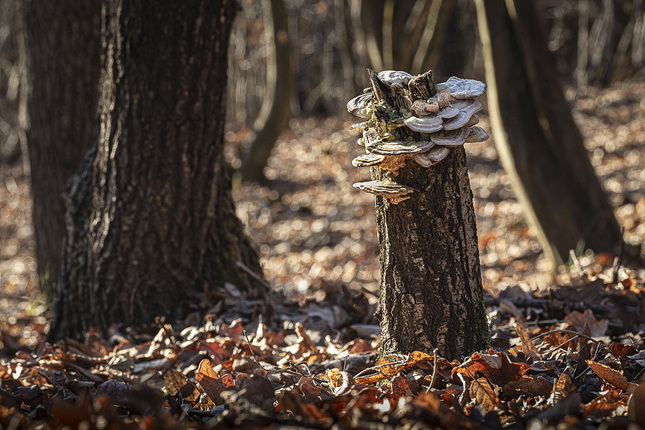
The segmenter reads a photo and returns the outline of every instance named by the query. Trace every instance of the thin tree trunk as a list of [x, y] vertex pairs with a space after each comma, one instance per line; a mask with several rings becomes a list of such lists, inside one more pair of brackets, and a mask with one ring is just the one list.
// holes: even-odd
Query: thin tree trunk
[[190, 2], [130, 0], [104, 0], [102, 42], [104, 48], [99, 104], [99, 121], [94, 149], [70, 186], [64, 270], [55, 308], [55, 319], [50, 338], [67, 335], [78, 336], [90, 327], [106, 329], [114, 322], [127, 325], [151, 322], [158, 315], [173, 321], [185, 317], [199, 301], [213, 302], [226, 283], [234, 284], [249, 297], [263, 297], [263, 287], [239, 267], [241, 263], [253, 272], [261, 273], [257, 255], [244, 235], [242, 225], [235, 215], [227, 169], [223, 158], [226, 74], [228, 41], [236, 7], [232, 0]]
[[267, 44], [269, 51], [267, 58], [267, 90], [262, 107], [253, 127], [254, 131], [253, 139], [242, 167], [242, 181], [258, 182], [264, 179], [264, 171], [273, 148], [281, 133], [286, 127], [291, 116], [290, 106], [293, 83], [293, 73], [291, 68], [287, 10], [283, 0], [264, 0], [265, 8], [271, 14], [271, 20], [267, 20]]
[[81, 163], [91, 143], [91, 131], [95, 120], [100, 66], [100, 0], [46, 2], [30, 0], [23, 4], [27, 37], [29, 88], [27, 106], [29, 117], [27, 135], [33, 202], [33, 220], [38, 272], [42, 286], [46, 291], [59, 279], [61, 269], [65, 210], [63, 196], [66, 184]]
[[567, 259], [569, 251], [582, 245], [595, 251], [615, 251], [622, 239], [621, 232], [606, 194], [603, 190], [591, 164], [580, 134], [572, 117], [570, 107], [564, 96], [552, 59], [541, 34], [531, 2], [507, 0], [477, 0], [478, 22], [483, 45], [487, 81], [489, 86], [488, 99], [493, 134], [503, 167], [510, 175], [517, 195], [528, 216], [530, 222], [536, 227], [542, 247], [555, 264]]

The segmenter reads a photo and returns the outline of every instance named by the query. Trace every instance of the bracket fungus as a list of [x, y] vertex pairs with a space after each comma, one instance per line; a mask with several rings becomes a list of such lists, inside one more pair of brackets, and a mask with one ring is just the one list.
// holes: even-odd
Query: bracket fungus
[[370, 71], [371, 87], [349, 101], [347, 105], [348, 112], [367, 121], [352, 126], [353, 130], [363, 132], [357, 143], [365, 148], [366, 153], [355, 158], [352, 163], [356, 167], [378, 167], [387, 171], [382, 178], [353, 185], [358, 189], [387, 198], [392, 203], [396, 204], [409, 198], [415, 188], [395, 182], [398, 171], [409, 158], [425, 168], [435, 165], [449, 154], [449, 147], [461, 146], [466, 142], [482, 142], [490, 137], [481, 127], [474, 126], [479, 121], [476, 115], [483, 107], [482, 103], [473, 99], [484, 94], [486, 85], [475, 80], [452, 77], [443, 83], [434, 84], [431, 72], [413, 77], [408, 72], [388, 70], [377, 73]]

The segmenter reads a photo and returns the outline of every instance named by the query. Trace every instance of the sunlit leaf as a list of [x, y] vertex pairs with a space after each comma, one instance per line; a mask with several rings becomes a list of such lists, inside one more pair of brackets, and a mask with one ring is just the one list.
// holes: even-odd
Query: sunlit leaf
[[487, 410], [492, 411], [501, 403], [497, 393], [499, 387], [493, 386], [485, 377], [479, 377], [470, 382], [469, 389], [470, 398], [482, 405]]

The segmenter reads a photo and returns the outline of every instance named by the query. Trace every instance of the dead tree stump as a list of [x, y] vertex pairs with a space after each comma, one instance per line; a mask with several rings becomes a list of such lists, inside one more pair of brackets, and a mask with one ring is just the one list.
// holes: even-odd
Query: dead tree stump
[[376, 195], [376, 210], [381, 266], [380, 300], [377, 314], [380, 320], [382, 353], [438, 350], [446, 358], [458, 358], [485, 347], [489, 339], [489, 331], [483, 299], [475, 218], [463, 144], [488, 139], [486, 132], [476, 125], [476, 114], [483, 106], [473, 98], [484, 94], [485, 85], [477, 81], [454, 78], [435, 86], [431, 71], [414, 77], [404, 72], [387, 71], [378, 73], [369, 70], [371, 87], [348, 103], [348, 111], [367, 120], [353, 127], [363, 132], [357, 143], [365, 147], [365, 153], [352, 160], [355, 167], [371, 167], [372, 181], [353, 184], [357, 188]]

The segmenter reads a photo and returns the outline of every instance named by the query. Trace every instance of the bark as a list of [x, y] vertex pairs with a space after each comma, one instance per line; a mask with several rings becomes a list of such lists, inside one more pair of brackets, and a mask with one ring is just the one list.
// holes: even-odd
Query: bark
[[100, 0], [45, 2], [30, 0], [23, 3], [27, 38], [28, 72], [29, 87], [27, 103], [30, 124], [26, 130], [31, 176], [31, 189], [33, 200], [33, 221], [38, 271], [42, 287], [46, 290], [60, 277], [65, 210], [63, 196], [66, 184], [81, 163], [91, 143], [91, 132], [95, 118], [100, 66]]
[[256, 253], [244, 235], [241, 223], [235, 216], [228, 173], [223, 158], [224, 105], [228, 41], [236, 7], [233, 0], [185, 2], [132, 0], [103, 0], [102, 44], [103, 49], [99, 104], [99, 116], [94, 148], [73, 180], [69, 189], [64, 270], [55, 308], [55, 318], [50, 337], [78, 336], [90, 327], [106, 329], [113, 323], [128, 325], [152, 322], [157, 315], [174, 322], [193, 311], [195, 302], [214, 300], [226, 283], [234, 284], [249, 297], [263, 297], [262, 285], [239, 268], [241, 263], [255, 273], [261, 272]]
[[543, 249], [555, 264], [566, 261], [569, 251], [582, 245], [596, 252], [615, 252], [622, 239], [620, 230], [609, 201], [592, 167], [580, 133], [576, 126], [539, 26], [535, 19], [536, 14], [531, 2], [495, 0], [477, 0], [477, 7], [480, 35], [482, 39], [487, 82], [489, 86], [488, 97], [492, 130], [503, 167], [510, 175], [517, 195], [538, 235]]
[[242, 181], [258, 182], [264, 179], [263, 171], [279, 136], [288, 124], [291, 114], [290, 104], [293, 85], [293, 72], [291, 68], [287, 10], [283, 0], [265, 0], [264, 3], [269, 3], [265, 9], [270, 12], [271, 20], [267, 20], [267, 34], [269, 54], [267, 58], [267, 90], [262, 107], [254, 124], [253, 139], [242, 167]]
[[435, 166], [425, 169], [410, 160], [400, 172], [396, 182], [416, 188], [411, 198], [396, 205], [381, 197], [377, 197], [376, 210], [381, 263], [381, 280], [379, 306], [377, 314], [381, 322], [382, 352], [430, 351], [438, 347], [440, 355], [451, 359], [462, 357], [487, 345], [489, 333], [483, 299], [476, 228], [472, 194], [467, 173], [465, 151], [461, 146], [451, 151], [450, 155]]
[[[462, 357], [486, 346], [490, 337], [483, 298], [473, 197], [470, 187], [463, 145], [452, 149], [448, 157], [431, 167], [425, 168], [410, 159], [396, 173], [379, 167], [372, 167], [372, 179], [385, 181], [394, 175], [397, 183], [415, 189], [410, 198], [396, 204], [381, 196], [377, 197], [376, 212], [381, 268], [380, 299], [377, 313], [381, 327], [381, 351], [385, 354], [392, 352], [410, 353], [416, 350], [431, 352], [436, 347], [442, 356], [452, 359]], [[403, 105], [401, 87], [391, 86], [389, 94], [371, 71], [372, 89], [378, 102], [385, 101], [396, 110]], [[398, 140], [427, 140], [428, 137], [410, 132], [406, 127], [398, 127], [394, 133]], [[375, 108], [374, 113], [377, 130], [389, 130], [386, 109]], [[431, 80], [431, 73], [422, 75]]]

